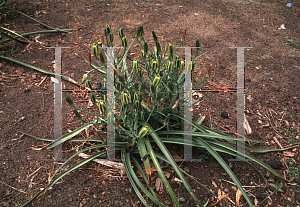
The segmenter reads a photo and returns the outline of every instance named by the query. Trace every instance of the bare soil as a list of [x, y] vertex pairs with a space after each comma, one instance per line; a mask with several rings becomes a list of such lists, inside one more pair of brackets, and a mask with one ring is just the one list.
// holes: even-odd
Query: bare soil
[[[175, 46], [179, 45], [183, 30], [187, 29], [184, 46], [195, 45], [196, 38], [200, 40], [201, 46], [200, 53], [208, 52], [197, 61], [193, 76], [193, 85], [196, 77], [203, 80], [209, 67], [212, 67], [212, 78], [206, 88], [236, 88], [236, 50], [228, 47], [254, 47], [245, 51], [245, 77], [246, 117], [253, 131], [247, 138], [262, 140], [264, 144], [251, 144], [259, 148], [280, 148], [279, 143], [284, 147], [289, 145], [288, 129], [296, 131], [291, 138], [299, 144], [300, 112], [299, 80], [300, 74], [300, 3], [295, 1], [290, 8], [286, 6], [286, 1], [274, 0], [259, 0], [255, 1], [237, 0], [176, 1], [168, 0], [137, 1], [129, 0], [95, 0], [65, 1], [42, 0], [35, 2], [24, 0], [16, 1], [10, 0], [6, 6], [20, 11], [44, 23], [60, 29], [73, 28], [72, 32], [62, 34], [58, 33], [33, 35], [28, 38], [32, 43], [28, 45], [12, 42], [3, 43], [0, 48], [3, 55], [53, 72], [54, 50], [47, 47], [71, 47], [62, 51], [62, 74], [80, 82], [86, 71], [90, 70], [89, 66], [84, 60], [90, 50], [91, 45], [103, 35], [105, 25], [109, 24], [113, 30], [116, 42], [120, 43], [118, 36], [118, 30], [121, 26], [131, 41], [134, 34], [134, 28], [140, 25], [144, 27], [146, 40], [152, 40], [151, 31], [155, 31], [160, 40], [164, 38], [164, 45], [171, 43]], [[54, 127], [53, 83], [48, 76], [25, 67], [1, 60], [0, 95], [0, 206], [19, 206], [27, 201], [42, 188], [47, 186], [49, 178], [60, 165], [51, 161], [53, 154], [52, 150], [35, 150], [47, 143], [18, 133], [20, 131], [39, 137], [52, 139]], [[125, 176], [121, 176], [120, 172], [94, 163], [89, 163], [65, 177], [32, 206], [142, 206]], [[257, 199], [257, 206], [300, 206], [299, 197], [296, 186], [283, 183], [282, 192], [271, 193], [275, 190], [264, 183], [258, 173], [250, 166], [243, 162], [232, 162], [232, 169], [247, 191], [254, 204]], [[179, 162], [180, 167], [199, 179], [201, 183], [217, 194], [219, 189], [227, 193], [230, 199], [222, 199], [225, 206], [235, 206], [236, 189], [224, 169], [210, 156], [204, 163], [188, 162]], [[226, 129], [234, 132], [236, 124], [236, 95], [232, 93], [206, 93], [199, 113], [206, 116], [205, 125], [222, 130]], [[299, 166], [299, 148], [282, 153], [249, 154], [269, 164], [279, 160], [282, 164], [282, 168], [276, 171], [284, 177], [290, 179], [287, 174], [289, 168]], [[2, 12], [1, 25], [21, 34], [46, 29], [33, 21], [13, 12]], [[71, 107], [65, 102], [65, 96], [71, 96], [81, 108], [88, 108], [88, 99], [85, 94], [71, 93], [63, 94], [63, 133], [74, 130], [83, 124], [74, 116]], [[194, 202], [182, 185], [174, 180], [176, 173], [166, 165], [165, 171], [170, 173], [170, 181], [178, 198], [186, 198], [181, 206], [195, 206]], [[204, 203], [210, 198], [210, 204], [214, 204], [217, 200], [202, 187], [190, 181], [196, 195]], [[69, 143], [63, 146], [63, 158], [67, 159], [79, 149], [90, 144]], [[279, 185], [282, 181], [257, 165], [267, 177], [269, 182]], [[169, 199], [165, 189], [157, 194], [165, 201]], [[79, 87], [64, 81], [62, 87], [70, 89]], [[229, 118], [225, 119], [221, 117], [221, 112], [229, 112]], [[70, 162], [69, 167], [83, 158], [79, 157]], [[139, 56], [139, 50], [133, 47], [131, 52]], [[240, 206], [248, 206], [243, 197], [240, 202]], [[94, 136], [85, 132], [80, 137]], [[223, 155], [225, 161], [233, 158]], [[283, 23], [287, 29], [279, 29]], [[153, 186], [157, 176], [154, 172]], [[198, 151], [198, 156], [205, 152]]]

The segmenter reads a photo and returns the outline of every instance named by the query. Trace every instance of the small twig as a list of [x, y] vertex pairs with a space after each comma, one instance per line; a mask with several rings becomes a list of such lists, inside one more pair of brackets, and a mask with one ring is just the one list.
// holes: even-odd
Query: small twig
[[279, 105], [279, 103], [275, 96], [271, 93], [273, 96], [273, 97], [277, 103], [278, 107]]
[[15, 141], [21, 139], [24, 135], [25, 134], [21, 134], [19, 138], [13, 139], [6, 141], [7, 142]]
[[21, 190], [19, 190], [1, 181], [0, 182], [1, 183], [19, 192], [24, 193], [26, 194], [27, 193]]
[[277, 134], [279, 134], [279, 133], [275, 127], [273, 125], [270, 119], [267, 115], [264, 115], [268, 120], [270, 124], [270, 125]]
[[44, 100], [44, 96], [42, 92], [43, 105], [43, 109], [44, 109], [45, 101]]
[[39, 168], [29, 175], [27, 176], [25, 180], [26, 180], [33, 175], [39, 170], [42, 168], [40, 166]]
[[269, 198], [272, 202], [271, 196], [274, 194], [274, 193], [278, 191], [278, 189], [275, 190], [262, 201], [257, 205], [260, 206], [265, 200]]
[[46, 75], [38, 85], [39, 86], [44, 82], [47, 77]]
[[284, 196], [281, 198], [275, 207], [279, 207], [278, 206], [285, 197], [290, 193], [289, 189], [288, 189]]
[[273, 138], [276, 143], [278, 144], [281, 149], [283, 149], [283, 148], [281, 144], [276, 137], [275, 135]]
[[[257, 186], [241, 186], [244, 188], [251, 188], [264, 187], [264, 185], [261, 185]], [[236, 186], [236, 184], [232, 182], [222, 179], [220, 179], [226, 182]]]
[[283, 113], [282, 117], [280, 117], [282, 118], [278, 120], [280, 120], [279, 124], [280, 126], [279, 127], [283, 124], [281, 123], [285, 114]]
[[211, 129], [213, 129], [211, 115], [211, 108], [209, 108], [209, 115], [210, 119], [209, 117], [210, 121]]

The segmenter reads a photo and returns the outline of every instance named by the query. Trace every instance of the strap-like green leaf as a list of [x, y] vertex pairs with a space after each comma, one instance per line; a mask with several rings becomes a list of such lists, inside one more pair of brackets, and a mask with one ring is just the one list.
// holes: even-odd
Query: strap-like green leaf
[[65, 135], [59, 139], [54, 141], [54, 142], [48, 145], [47, 148], [50, 149], [72, 138], [80, 133], [84, 130], [92, 125], [93, 124], [87, 124], [79, 128], [74, 131], [72, 131], [72, 132]]
[[[146, 125], [148, 126], [149, 133], [155, 141], [158, 146], [166, 158], [167, 158], [171, 165], [174, 169], [177, 174], [182, 181], [184, 185], [190, 194], [198, 205], [202, 206], [202, 205], [195, 195], [190, 186], [185, 178], [174, 160], [162, 141], [161, 140], [160, 138], [151, 126], [147, 123]], [[148, 151], [149, 153], [149, 148]]]

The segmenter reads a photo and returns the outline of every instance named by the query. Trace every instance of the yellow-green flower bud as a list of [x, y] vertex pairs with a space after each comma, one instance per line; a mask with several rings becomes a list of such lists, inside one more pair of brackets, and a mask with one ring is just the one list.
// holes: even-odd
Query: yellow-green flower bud
[[143, 127], [140, 131], [139, 134], [140, 137], [144, 137], [148, 132], [148, 126]]
[[103, 66], [105, 66], [106, 65], [106, 61], [105, 60], [102, 52], [100, 52], [100, 59]]
[[144, 31], [142, 26], [139, 27], [141, 27], [140, 34], [142, 39], [144, 39]]
[[107, 122], [113, 122], [114, 120], [113, 119], [113, 115], [110, 111], [107, 115]]
[[114, 41], [113, 37], [113, 33], [110, 33], [109, 36], [110, 43], [113, 43], [113, 39]]
[[107, 108], [107, 105], [101, 101], [99, 101], [98, 104], [99, 110], [103, 113], [105, 113]]
[[174, 50], [173, 49], [173, 45], [171, 44], [168, 45], [168, 50], [169, 54], [172, 54], [173, 55]]
[[134, 93], [134, 100], [138, 100], [139, 98], [139, 94], [138, 93]]
[[129, 92], [128, 95], [129, 102], [131, 102], [131, 94]]
[[104, 32], [104, 33], [106, 37], [109, 36], [110, 32], [111, 34], [111, 29], [109, 25], [106, 25]]
[[162, 56], [160, 55], [159, 54], [157, 60], [158, 66], [159, 68], [162, 62]]
[[142, 27], [140, 25], [136, 31], [135, 37], [136, 39], [139, 35]]
[[121, 40], [124, 36], [124, 33], [123, 28], [120, 28], [119, 31], [119, 36]]
[[102, 41], [99, 39], [97, 42], [100, 47], [102, 47]]
[[174, 62], [170, 62], [170, 60], [167, 64], [167, 69], [169, 73], [170, 73], [172, 69], [174, 66]]
[[197, 62], [193, 61], [191, 63], [191, 71], [193, 71], [196, 65], [196, 63]]
[[87, 88], [92, 89], [92, 82], [89, 80], [87, 80], [86, 83], [86, 87], [89, 87]]
[[86, 80], [88, 76], [87, 74], [84, 74], [82, 79], [81, 84], [85, 83]]
[[139, 71], [138, 69], [138, 77], [142, 77], [143, 73], [142, 67]]
[[185, 64], [184, 61], [180, 61], [180, 65], [179, 68], [182, 72], [184, 69]]
[[123, 84], [120, 82], [118, 82], [116, 86], [117, 90], [122, 91], [123, 89]]
[[137, 109], [140, 107], [140, 103], [137, 99], [134, 103], [134, 107]]
[[120, 109], [121, 114], [123, 111], [124, 113], [125, 108], [125, 104], [123, 102]]
[[154, 70], [158, 69], [157, 68], [157, 61], [153, 60], [152, 60], [151, 64], [151, 68]]
[[[121, 95], [121, 102], [127, 104], [130, 102], [130, 98], [132, 97], [129, 98], [128, 94], [124, 92], [122, 92]], [[130, 96], [130, 93], [129, 94]]]
[[91, 46], [91, 51], [94, 56], [97, 56], [98, 54], [98, 47], [97, 43], [93, 43], [92, 48]]
[[146, 57], [144, 50], [141, 50], [141, 58], [143, 59], [147, 58]]
[[152, 31], [152, 35], [153, 35], [154, 42], [157, 42], [158, 40], [156, 35], [154, 31]]
[[138, 66], [138, 61], [137, 60], [133, 60], [132, 67], [135, 72], [137, 72]]
[[159, 75], [158, 75], [154, 78], [153, 83], [153, 85], [156, 86], [159, 84], [160, 80], [161, 79]]
[[93, 104], [94, 103], [95, 105], [96, 99], [96, 95], [93, 93], [91, 93], [90, 98]]
[[97, 82], [97, 90], [99, 90], [103, 87], [102, 86], [101, 82]]
[[156, 42], [157, 54], [157, 55], [161, 55], [162, 53], [161, 47], [159, 43], [160, 42]]
[[147, 55], [148, 51], [148, 45], [146, 41], [144, 44], [144, 49], [145, 57]]
[[169, 53], [168, 54], [168, 59], [169, 61], [173, 61], [173, 54]]
[[128, 39], [125, 35], [125, 37], [123, 37], [121, 42], [123, 47], [126, 48], [127, 48], [128, 44]]

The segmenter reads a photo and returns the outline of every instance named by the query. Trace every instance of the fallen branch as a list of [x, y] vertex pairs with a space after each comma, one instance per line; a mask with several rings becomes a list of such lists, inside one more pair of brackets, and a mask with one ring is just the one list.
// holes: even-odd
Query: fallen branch
[[[118, 169], [124, 172], [125, 172], [125, 168], [123, 164], [124, 163], [119, 163], [111, 161], [104, 159], [93, 159], [94, 162], [107, 166], [113, 168]], [[78, 156], [83, 158], [85, 159], [91, 156], [83, 153], [79, 153], [81, 154], [78, 154]]]
[[[2, 56], [0, 56], [1, 60], [2, 59], [16, 63], [26, 67], [28, 67], [35, 70], [39, 71], [39, 72], [53, 76], [54, 76], [56, 75], [52, 72], [36, 67], [29, 64], [24, 63], [20, 61], [10, 58]], [[62, 79], [70, 82], [76, 85], [80, 86], [81, 85], [74, 80], [68, 77], [62, 75], [61, 78]]]

